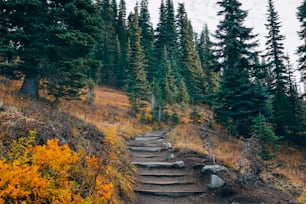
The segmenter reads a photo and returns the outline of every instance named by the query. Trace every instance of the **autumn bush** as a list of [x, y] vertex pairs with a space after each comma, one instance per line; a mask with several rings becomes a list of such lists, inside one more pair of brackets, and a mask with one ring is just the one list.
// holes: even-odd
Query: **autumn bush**
[[[79, 153], [72, 151], [67, 144], [59, 145], [59, 139], [48, 140], [46, 145], [33, 145], [35, 142], [35, 131], [32, 131], [27, 138], [22, 137], [12, 143], [11, 150], [8, 158], [4, 158], [0, 160], [0, 203], [117, 203], [113, 192], [114, 188], [110, 178], [105, 173], [111, 167], [103, 164], [99, 158], [93, 156], [85, 158], [85, 161], [81, 158]], [[80, 161], [86, 166], [87, 175], [80, 175], [76, 176], [74, 173]], [[92, 189], [85, 194], [81, 188], [88, 179], [92, 181], [91, 185]]]

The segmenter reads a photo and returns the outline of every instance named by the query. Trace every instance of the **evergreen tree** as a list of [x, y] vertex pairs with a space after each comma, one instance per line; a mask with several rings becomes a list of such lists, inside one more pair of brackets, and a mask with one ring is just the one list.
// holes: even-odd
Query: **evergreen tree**
[[166, 36], [167, 42], [166, 40], [166, 45], [170, 56], [173, 57], [176, 55], [177, 49], [177, 37], [175, 21], [175, 15], [174, 11], [173, 0], [166, 0], [166, 15], [167, 15], [165, 24], [166, 34], [167, 34]]
[[210, 33], [207, 24], [206, 24], [203, 31], [201, 32], [200, 37], [197, 41], [197, 51], [198, 51], [202, 66], [204, 75], [204, 88], [206, 96], [206, 103], [211, 104], [213, 103], [213, 99], [219, 85], [219, 81], [220, 75], [218, 71], [216, 70], [217, 64], [215, 57], [213, 53], [213, 44], [210, 39]]
[[117, 42], [116, 21], [117, 13], [114, 13], [118, 10], [117, 9], [116, 1], [109, 2], [111, 1], [109, 0], [102, 0], [102, 10], [101, 15], [103, 19], [104, 26], [105, 32], [103, 33], [102, 46], [102, 53], [97, 54], [102, 58], [98, 58], [103, 62], [103, 73], [102, 80], [104, 84], [113, 85], [117, 84], [116, 83], [116, 78], [115, 74], [116, 64], [117, 62], [115, 61], [116, 57]]
[[158, 55], [157, 53], [161, 53], [161, 51], [164, 47], [166, 43], [167, 40], [166, 35], [167, 35], [165, 27], [166, 27], [166, 8], [163, 0], [161, 1], [160, 10], [159, 22], [157, 26], [156, 33], [157, 33], [155, 47], [157, 59], [162, 55]]
[[217, 94], [215, 107], [214, 110], [218, 120], [222, 123], [236, 131], [233, 132], [246, 136], [250, 134], [250, 127], [252, 120], [258, 113], [262, 112], [262, 107], [254, 101], [254, 98], [263, 98], [262, 93], [258, 93], [254, 87], [250, 78], [250, 74], [254, 67], [253, 57], [255, 52], [254, 49], [257, 45], [255, 41], [256, 36], [252, 34], [252, 29], [244, 26], [243, 24], [247, 16], [247, 12], [241, 9], [241, 3], [236, 0], [222, 0], [217, 2], [221, 9], [217, 14], [223, 17], [218, 26], [215, 36], [218, 40], [216, 53], [219, 60], [219, 65], [222, 70], [221, 83], [220, 88]]
[[301, 71], [302, 75], [302, 79], [304, 83], [304, 90], [305, 88], [304, 98], [306, 95], [306, 0], [303, 0], [302, 4], [298, 7], [298, 12], [297, 14], [299, 22], [300, 20], [301, 25], [301, 29], [298, 33], [301, 40], [302, 40], [303, 44], [298, 47], [298, 51], [297, 52], [299, 55], [300, 56], [299, 61], [300, 66], [299, 69]]
[[269, 145], [273, 144], [274, 145], [276, 144], [274, 143], [282, 138], [280, 137], [278, 137], [268, 125], [265, 117], [261, 114], [260, 114], [255, 118], [253, 119], [253, 123], [251, 127], [252, 134], [258, 138], [259, 140], [260, 151], [259, 153], [262, 159], [264, 160], [268, 160], [272, 159], [273, 155], [269, 152]]
[[176, 60], [177, 50], [178, 46], [177, 45], [177, 34], [175, 20], [175, 16], [174, 12], [173, 1], [171, 0], [166, 0], [166, 5], [163, 0], [162, 0], [160, 8], [160, 17], [159, 22], [157, 28], [157, 37], [155, 47], [156, 59], [159, 59], [163, 52], [164, 46], [166, 46], [168, 51], [170, 60]]
[[165, 45], [166, 46], [170, 54], [174, 54], [171, 52], [174, 52], [177, 47], [176, 40], [177, 42], [177, 37], [175, 21], [175, 16], [174, 12], [173, 1], [171, 0], [166, 0], [166, 5], [163, 0], [162, 0], [160, 8], [160, 18], [157, 30], [158, 35], [157, 36], [157, 41], [156, 46], [160, 51], [161, 49], [160, 53], [164, 52], [162, 51]]
[[128, 34], [126, 22], [126, 5], [125, 0], [120, 0], [119, 7], [118, 18], [116, 27], [116, 31], [118, 36], [119, 45], [116, 46], [120, 48], [119, 57], [118, 61], [116, 61], [117, 65], [117, 69], [115, 73], [116, 77], [116, 83], [117, 87], [121, 87], [120, 88], [124, 86], [125, 77], [125, 73], [127, 64], [127, 50], [128, 44], [127, 46], [128, 40]]
[[93, 59], [93, 52], [100, 35], [101, 29], [101, 21], [96, 8], [92, 1], [86, 0], [75, 1], [69, 0], [61, 2], [51, 0], [45, 1], [30, 0], [28, 1], [1, 1], [0, 6], [0, 15], [6, 17], [0, 19], [1, 23], [8, 33], [4, 36], [5, 42], [9, 42], [13, 50], [20, 59], [18, 65], [10, 67], [12, 73], [18, 73], [24, 77], [24, 81], [21, 90], [21, 92], [35, 96], [39, 96], [39, 83], [41, 79], [45, 79], [49, 93], [57, 99], [61, 97], [67, 97], [71, 98], [78, 97], [80, 93], [80, 89], [85, 86], [86, 74], [90, 69], [90, 65], [97, 64]]
[[[13, 77], [18, 76], [14, 75], [14, 70], [11, 66], [16, 66], [17, 54], [16, 50], [14, 49], [10, 43], [10, 39], [7, 37], [9, 34], [9, 26], [8, 21], [5, 21], [6, 17], [6, 13], [2, 10], [0, 10], [0, 73], [6, 77], [8, 77], [6, 76]], [[5, 7], [5, 2], [1, 1], [0, 4], [0, 9], [6, 8]]]
[[153, 81], [154, 73], [154, 52], [154, 33], [152, 24], [150, 21], [150, 15], [148, 9], [148, 0], [142, 0], [141, 3], [140, 10], [139, 25], [141, 29], [141, 44], [143, 48], [145, 56], [145, 63], [146, 67], [145, 70], [147, 74], [148, 81], [151, 83]]
[[186, 84], [183, 78], [181, 78], [178, 85], [179, 92], [178, 93], [178, 102], [185, 104], [189, 104], [190, 100], [190, 99], [187, 88], [186, 89]]
[[168, 55], [168, 52], [165, 46], [164, 51], [162, 57], [161, 57], [159, 69], [157, 72], [158, 72], [156, 76], [158, 77], [160, 85], [161, 88], [163, 93], [163, 97], [162, 97], [165, 102], [165, 104], [173, 104], [176, 102], [177, 94], [178, 91], [176, 85], [171, 66]]
[[296, 142], [298, 143], [303, 140], [303, 139], [304, 138], [299, 136], [303, 136], [303, 132], [306, 128], [306, 111], [304, 105], [305, 107], [305, 102], [301, 99], [299, 98], [297, 90], [297, 86], [294, 80], [294, 71], [289, 59], [289, 57], [287, 57], [287, 67], [289, 78], [289, 89], [288, 96], [289, 106], [287, 109], [291, 110], [288, 114], [287, 121], [288, 130], [292, 139]]
[[273, 0], [268, 0], [268, 5], [267, 22], [266, 27], [270, 34], [266, 36], [267, 40], [266, 45], [267, 49], [266, 57], [267, 61], [270, 71], [270, 86], [272, 97], [272, 107], [273, 119], [275, 127], [275, 131], [277, 135], [286, 135], [286, 124], [287, 118], [290, 114], [289, 104], [288, 97], [289, 85], [289, 81], [288, 72], [285, 65], [286, 57], [284, 53], [284, 48], [283, 44], [284, 36], [280, 32], [280, 25], [278, 13], [275, 9]]
[[178, 12], [177, 19], [179, 25], [178, 30], [179, 28], [179, 58], [180, 72], [182, 76], [185, 80], [186, 85], [191, 101], [195, 103], [203, 102], [204, 97], [203, 86], [203, 74], [200, 59], [195, 47], [195, 43], [193, 39], [193, 32], [192, 28], [191, 23], [188, 18], [185, 9], [184, 4], [179, 4], [179, 8]]
[[129, 28], [129, 46], [128, 63], [126, 84], [126, 88], [127, 94], [134, 110], [136, 111], [140, 108], [142, 101], [148, 101], [150, 93], [149, 92], [149, 87], [146, 78], [144, 59], [144, 54], [143, 50], [141, 46], [141, 30], [139, 26], [138, 8], [136, 5], [134, 14], [130, 15], [129, 18], [130, 23]]

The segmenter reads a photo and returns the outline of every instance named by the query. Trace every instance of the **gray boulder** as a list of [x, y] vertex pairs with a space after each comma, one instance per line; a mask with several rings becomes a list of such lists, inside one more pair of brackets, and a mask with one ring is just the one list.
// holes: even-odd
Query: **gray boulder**
[[214, 175], [211, 175], [211, 182], [208, 186], [210, 187], [208, 188], [214, 189], [222, 187], [225, 183], [221, 178], [216, 175], [212, 174]]
[[176, 167], [179, 168], [183, 168], [185, 165], [183, 161], [176, 161], [175, 164]]
[[222, 171], [227, 171], [227, 168], [223, 166], [219, 165], [205, 165], [202, 169], [202, 174], [206, 175], [209, 174], [216, 174]]

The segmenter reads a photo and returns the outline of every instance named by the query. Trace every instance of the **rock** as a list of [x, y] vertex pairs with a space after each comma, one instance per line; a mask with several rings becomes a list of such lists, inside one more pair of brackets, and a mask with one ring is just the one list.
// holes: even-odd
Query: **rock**
[[169, 161], [173, 160], [175, 156], [174, 155], [173, 153], [169, 153], [171, 154], [167, 155], [167, 159], [166, 157], [167, 161]]
[[216, 174], [222, 171], [227, 171], [227, 168], [223, 166], [219, 165], [205, 165], [202, 169], [202, 174], [206, 175], [207, 174]]
[[183, 161], [177, 161], [176, 163], [175, 161], [175, 166], [178, 168], [183, 168], [185, 166]]
[[167, 142], [168, 143], [164, 143], [165, 148], [167, 149], [171, 149], [172, 147], [171, 143]]
[[211, 175], [211, 183], [207, 186], [210, 186], [208, 187], [214, 189], [222, 187], [225, 183], [221, 178], [216, 175], [212, 174], [214, 175]]

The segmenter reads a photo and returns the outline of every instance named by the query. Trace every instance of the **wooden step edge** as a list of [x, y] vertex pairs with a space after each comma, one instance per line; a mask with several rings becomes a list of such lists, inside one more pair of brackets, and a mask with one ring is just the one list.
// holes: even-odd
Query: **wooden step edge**
[[149, 181], [143, 180], [138, 180], [137, 182], [142, 184], [157, 185], [167, 186], [172, 185], [185, 185], [194, 184], [195, 182], [194, 180], [180, 181], [154, 181], [150, 180], [152, 181], [148, 180]]
[[135, 192], [150, 195], [154, 195], [170, 197], [182, 197], [194, 195], [201, 194], [206, 192], [205, 190], [191, 191], [174, 191], [170, 192], [166, 191], [159, 191], [149, 190], [135, 189]]
[[135, 165], [136, 165], [149, 168], [184, 168], [185, 166], [184, 162], [182, 161], [177, 161], [175, 162], [131, 162]]

